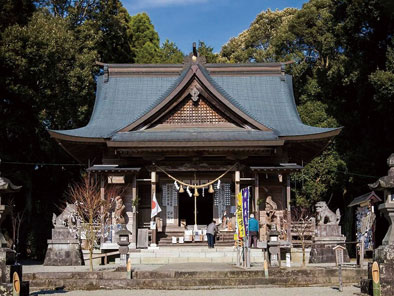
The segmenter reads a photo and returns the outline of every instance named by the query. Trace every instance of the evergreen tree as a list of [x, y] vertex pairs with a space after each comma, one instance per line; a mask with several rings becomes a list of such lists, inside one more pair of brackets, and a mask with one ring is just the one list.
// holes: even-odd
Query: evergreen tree
[[149, 17], [146, 13], [140, 13], [136, 15], [131, 17], [129, 24], [132, 35], [130, 45], [133, 57], [135, 63], [157, 63], [160, 58], [160, 49], [159, 38], [158, 34], [155, 30], [153, 25]]
[[172, 41], [171, 43], [168, 39], [162, 44], [161, 48], [161, 52], [160, 55], [161, 55], [160, 59], [160, 63], [169, 64], [178, 64], [183, 63], [184, 57], [184, 55]]
[[[80, 127], [86, 124], [93, 102], [95, 85], [94, 74], [96, 70], [94, 64], [98, 56], [93, 44], [82, 41], [77, 38], [74, 31], [70, 29], [67, 20], [53, 16], [44, 10], [35, 12], [27, 26], [22, 26], [17, 24], [9, 27], [3, 32], [0, 47], [0, 120], [0, 156], [3, 161], [35, 163], [49, 162], [54, 163], [69, 163], [70, 159], [49, 136], [47, 129], [64, 129]], [[59, 167], [10, 166], [2, 164], [2, 172], [23, 187], [22, 196], [16, 200], [19, 206], [27, 208], [27, 226], [22, 229], [25, 240], [29, 232], [29, 243], [35, 256], [43, 256], [51, 224], [49, 213], [56, 211], [56, 203], [61, 197], [69, 179], [79, 172], [79, 168], [63, 170]], [[42, 219], [33, 219], [33, 217], [39, 215], [46, 212]]]
[[34, 5], [33, 0], [0, 0], [0, 33], [7, 27], [12, 25], [17, 24], [23, 25], [27, 23], [32, 14], [35, 9]]

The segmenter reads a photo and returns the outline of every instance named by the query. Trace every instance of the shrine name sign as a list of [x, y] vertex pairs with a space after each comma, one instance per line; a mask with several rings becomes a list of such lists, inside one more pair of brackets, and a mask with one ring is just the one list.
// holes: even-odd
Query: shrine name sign
[[108, 176], [108, 183], [111, 184], [124, 184], [125, 182], [125, 176]]

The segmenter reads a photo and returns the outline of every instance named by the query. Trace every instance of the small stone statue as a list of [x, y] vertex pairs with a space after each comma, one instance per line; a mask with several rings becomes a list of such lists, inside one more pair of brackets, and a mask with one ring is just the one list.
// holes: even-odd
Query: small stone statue
[[125, 206], [121, 197], [120, 196], [116, 196], [115, 199], [116, 204], [115, 207], [115, 220], [116, 224], [125, 224], [125, 219], [124, 214], [125, 210]]
[[326, 203], [327, 202], [322, 201], [317, 203], [316, 203], [315, 207], [317, 214], [317, 221], [318, 225], [326, 225], [324, 224], [331, 225], [338, 225], [341, 217], [339, 209], [337, 209], [335, 213], [329, 209]]
[[62, 213], [58, 216], [57, 217], [54, 213], [53, 215], [52, 222], [55, 228], [64, 227], [69, 227], [73, 226], [77, 224], [77, 212], [76, 207], [74, 204], [70, 204], [66, 202], [66, 206]]

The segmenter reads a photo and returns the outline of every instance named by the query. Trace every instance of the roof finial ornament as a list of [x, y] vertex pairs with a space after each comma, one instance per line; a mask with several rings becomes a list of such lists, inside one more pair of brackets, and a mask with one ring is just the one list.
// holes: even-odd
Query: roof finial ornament
[[198, 53], [196, 45], [196, 42], [193, 42], [193, 54], [192, 58], [193, 62], [197, 61]]
[[205, 64], [206, 62], [206, 60], [204, 56], [199, 56], [196, 42], [193, 42], [192, 47], [192, 51], [189, 55], [185, 57], [184, 62], [185, 67], [192, 64]]

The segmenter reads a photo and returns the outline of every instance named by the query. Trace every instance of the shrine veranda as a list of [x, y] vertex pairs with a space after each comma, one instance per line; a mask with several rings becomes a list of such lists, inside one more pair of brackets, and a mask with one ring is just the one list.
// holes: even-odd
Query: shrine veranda
[[[145, 247], [151, 244], [166, 245], [173, 243], [173, 236], [184, 245], [205, 243], [204, 228], [214, 219], [219, 225], [219, 237], [218, 244], [233, 245], [234, 241], [236, 196], [242, 188], [250, 186], [250, 210], [260, 222], [260, 241], [267, 241], [267, 223], [276, 223], [280, 241], [290, 241], [290, 174], [301, 169], [302, 165], [321, 152], [331, 139], [340, 132], [340, 128], [321, 128], [309, 126], [302, 123], [296, 108], [292, 86], [292, 77], [284, 72], [286, 63], [252, 64], [206, 64], [204, 58], [190, 55], [183, 64], [157, 65], [111, 64], [100, 63], [104, 73], [97, 78], [96, 102], [89, 123], [84, 127], [71, 130], [50, 130], [50, 135], [74, 158], [81, 163], [90, 163], [89, 175], [100, 182], [103, 196], [107, 185], [123, 188], [122, 198], [125, 206], [126, 227], [130, 232], [130, 248]], [[114, 221], [106, 226], [101, 245], [110, 248], [115, 244], [115, 233], [118, 227]], [[267, 222], [266, 200], [269, 195], [277, 208], [276, 220]], [[154, 195], [162, 211], [151, 220], [151, 206]], [[174, 183], [174, 178], [191, 186], [177, 189], [180, 183]], [[144, 229], [149, 235], [148, 239], [137, 234]], [[212, 184], [212, 190], [208, 184], [224, 173], [228, 172]], [[195, 184], [204, 187], [194, 189]]]

